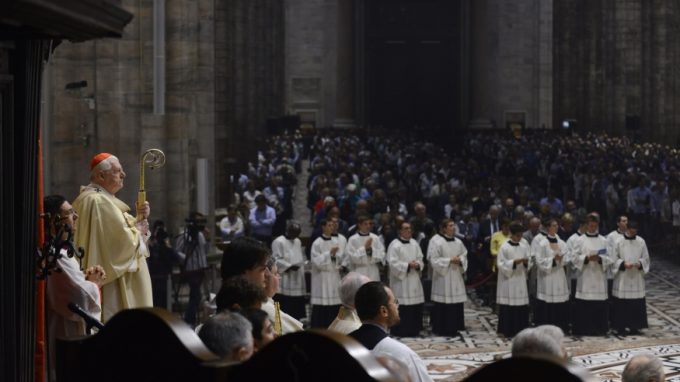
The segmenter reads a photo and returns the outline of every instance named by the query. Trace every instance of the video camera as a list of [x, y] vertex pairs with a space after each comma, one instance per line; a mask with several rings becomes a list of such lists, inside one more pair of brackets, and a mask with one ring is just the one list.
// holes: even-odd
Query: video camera
[[155, 237], [157, 241], [161, 242], [165, 240], [165, 239], [169, 237], [169, 235], [167, 231], [164, 226], [160, 225], [159, 226], [158, 225], [153, 233], [154, 239]]
[[198, 240], [198, 233], [204, 230], [206, 226], [206, 220], [203, 218], [186, 218], [185, 221], [185, 231], [191, 240], [197, 242]]

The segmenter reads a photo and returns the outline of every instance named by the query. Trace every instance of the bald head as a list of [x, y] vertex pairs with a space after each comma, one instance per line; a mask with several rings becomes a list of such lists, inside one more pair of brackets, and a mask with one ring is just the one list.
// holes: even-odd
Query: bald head
[[665, 375], [662, 363], [657, 357], [651, 354], [639, 354], [630, 359], [626, 365], [622, 374], [622, 382], [661, 382], [665, 380]]
[[364, 275], [357, 272], [350, 272], [343, 278], [339, 290], [340, 298], [343, 305], [354, 308], [355, 302], [355, 297], [356, 293], [360, 287], [367, 283], [371, 281], [371, 279]]

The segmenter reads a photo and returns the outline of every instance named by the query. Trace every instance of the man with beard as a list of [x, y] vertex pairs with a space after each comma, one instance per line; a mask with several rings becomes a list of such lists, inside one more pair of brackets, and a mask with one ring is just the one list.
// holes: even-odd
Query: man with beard
[[409, 372], [409, 380], [414, 381], [432, 381], [421, 358], [407, 346], [400, 342], [389, 337], [388, 330], [399, 323], [400, 319], [398, 307], [399, 302], [395, 297], [391, 289], [380, 282], [367, 282], [357, 292], [355, 298], [355, 304], [358, 315], [362, 322], [362, 327], [348, 334], [367, 348], [377, 357], [386, 356], [395, 358], [407, 367]]

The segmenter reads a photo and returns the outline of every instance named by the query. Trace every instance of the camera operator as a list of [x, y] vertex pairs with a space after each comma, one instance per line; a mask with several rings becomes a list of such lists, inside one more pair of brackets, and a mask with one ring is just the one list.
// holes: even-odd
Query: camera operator
[[166, 230], [164, 222], [160, 220], [156, 220], [153, 224], [150, 237], [148, 243], [150, 255], [148, 259], [148, 264], [151, 277], [154, 306], [170, 310], [168, 306], [168, 279], [174, 266], [182, 264], [183, 258], [172, 246], [168, 232]]
[[185, 321], [193, 327], [196, 325], [197, 317], [196, 318], [201, 299], [201, 291], [205, 270], [208, 266], [207, 259], [209, 232], [206, 228], [206, 219], [204, 215], [198, 212], [191, 212], [189, 218], [185, 220], [186, 225], [182, 233], [178, 236], [175, 248], [185, 257], [182, 266], [182, 280], [189, 284], [190, 290], [189, 303], [184, 317]]

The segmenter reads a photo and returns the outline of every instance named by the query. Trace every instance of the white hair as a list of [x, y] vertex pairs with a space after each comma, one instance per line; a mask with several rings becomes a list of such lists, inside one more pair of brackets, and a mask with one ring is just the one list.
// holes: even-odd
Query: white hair
[[646, 353], [634, 356], [629, 360], [624, 369], [622, 375], [622, 382], [661, 382], [665, 380], [665, 374], [662, 363], [655, 355]]
[[254, 341], [252, 334], [252, 324], [244, 317], [238, 313], [226, 311], [217, 314], [211, 317], [204, 323], [199, 332], [198, 335], [206, 346], [210, 350], [217, 355], [224, 358], [231, 358], [235, 352], [242, 348], [252, 349]]
[[112, 155], [101, 161], [91, 170], [90, 177], [91, 180], [94, 180], [95, 175], [100, 171], [107, 171], [111, 169], [113, 165], [112, 166], [112, 161], [115, 160], [119, 162], [119, 160], [116, 156]]
[[356, 293], [360, 287], [366, 283], [372, 281], [368, 277], [364, 275], [357, 272], [349, 272], [342, 280], [341, 284], [339, 287], [339, 296], [341, 301], [343, 305], [354, 308], [355, 303], [355, 297]]
[[524, 354], [535, 354], [548, 355], [563, 358], [565, 357], [562, 344], [564, 337], [564, 333], [559, 327], [552, 325], [542, 325], [535, 328], [527, 328], [519, 332], [512, 341], [511, 352], [513, 356]]

